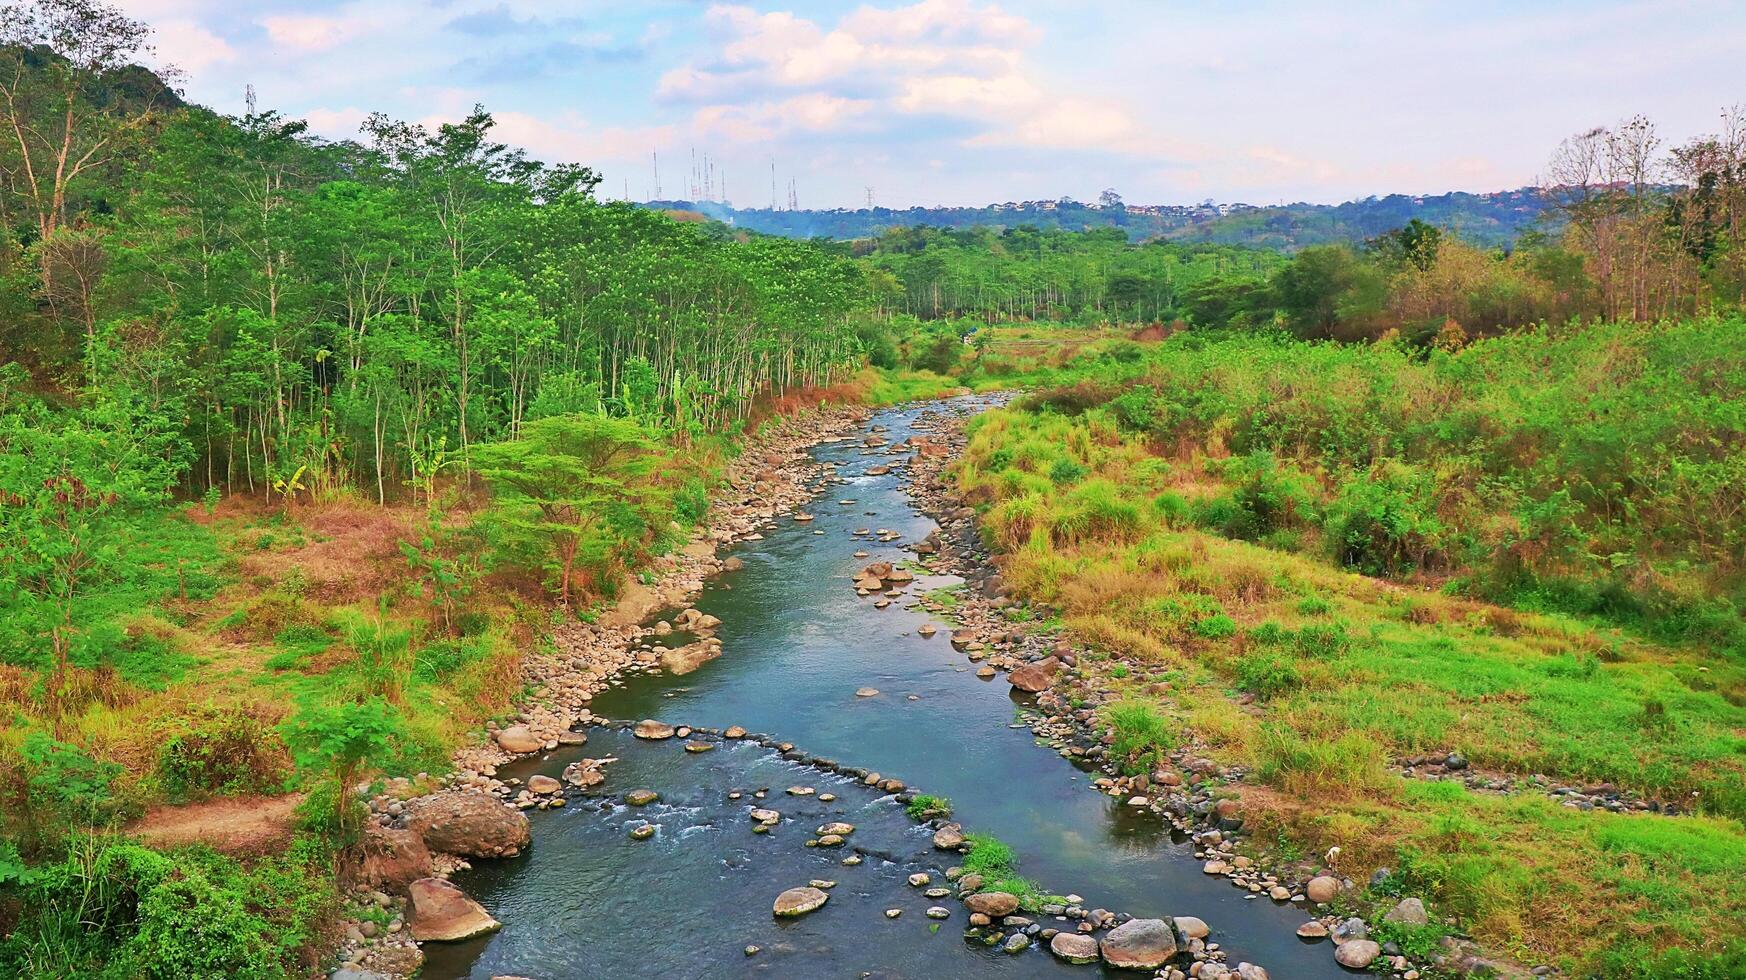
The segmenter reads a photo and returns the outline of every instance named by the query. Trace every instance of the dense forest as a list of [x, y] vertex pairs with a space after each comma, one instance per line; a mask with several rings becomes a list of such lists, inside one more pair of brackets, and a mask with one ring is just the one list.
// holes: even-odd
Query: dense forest
[[647, 207], [695, 212], [741, 229], [796, 238], [863, 239], [893, 228], [1006, 229], [1028, 226], [1055, 231], [1115, 230], [1131, 241], [1167, 240], [1187, 244], [1231, 245], [1290, 252], [1306, 246], [1338, 243], [1355, 244], [1416, 219], [1454, 232], [1483, 247], [1504, 247], [1548, 218], [1546, 197], [1535, 187], [1482, 194], [1456, 192], [1434, 195], [1391, 194], [1333, 205], [1300, 203], [1263, 206], [1243, 204], [1129, 205], [1113, 190], [1105, 191], [1097, 203], [1068, 200], [1000, 203], [981, 207], [936, 207], [837, 209], [738, 208], [720, 201], [651, 200]]
[[[341, 899], [335, 873], [358, 840], [360, 779], [445, 772], [453, 751], [516, 711], [523, 659], [561, 624], [591, 619], [701, 524], [728, 464], [769, 420], [828, 401], [883, 402], [974, 388], [1031, 388], [1016, 408], [988, 415], [953, 474], [1018, 590], [1105, 653], [1258, 709], [1190, 714], [1214, 745], [1288, 795], [1311, 783], [1341, 786], [1331, 812], [1284, 806], [1268, 828], [1295, 842], [1374, 830], [1372, 858], [1415, 868], [1427, 891], [1491, 940], [1580, 948], [1580, 964], [1624, 970], [1673, 945], [1714, 946], [1690, 922], [1620, 902], [1618, 943], [1584, 938], [1566, 914], [1583, 896], [1513, 888], [1520, 868], [1581, 857], [1582, 889], [1656, 890], [1721, 922], [1746, 910], [1739, 860], [1715, 858], [1692, 880], [1670, 854], [1738, 845], [1746, 583], [1746, 325], [1746, 116], [1668, 151], [1642, 118], [1574, 136], [1553, 153], [1550, 190], [1205, 212], [1072, 204], [964, 211], [734, 212], [697, 204], [717, 222], [596, 198], [601, 175], [581, 163], [545, 164], [498, 140], [489, 111], [431, 127], [373, 114], [354, 140], [328, 141], [271, 109], [231, 118], [182, 101], [173, 77], [140, 69], [151, 28], [93, 0], [37, 0], [0, 9], [0, 745], [0, 973], [125, 977], [300, 976], [316, 966]], [[1666, 838], [1620, 840], [1539, 810], [1506, 818], [1491, 804], [1390, 790], [1387, 759], [1464, 739], [1496, 767], [1619, 784], [1683, 815]], [[111, 833], [155, 807], [303, 792], [294, 845], [257, 861], [150, 848]], [[1431, 671], [1457, 644], [1484, 648], [1484, 684]], [[1534, 826], [1539, 844], [1487, 844], [1504, 818]], [[1528, 725], [1513, 713], [1518, 688], [1547, 699]], [[1424, 696], [1411, 713], [1389, 707], [1390, 686]]]

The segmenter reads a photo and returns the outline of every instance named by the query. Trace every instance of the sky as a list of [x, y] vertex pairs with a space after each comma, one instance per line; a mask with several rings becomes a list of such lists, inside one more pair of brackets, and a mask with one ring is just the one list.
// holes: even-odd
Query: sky
[[187, 98], [235, 115], [252, 83], [260, 106], [307, 119], [321, 136], [352, 139], [370, 111], [428, 124], [460, 118], [477, 102], [496, 117], [499, 137], [546, 161], [586, 163], [604, 175], [599, 196], [643, 200], [661, 197], [691, 197], [692, 155], [713, 161], [722, 195], [739, 207], [760, 207], [787, 202], [790, 181], [801, 208], [962, 205], [1069, 197], [1088, 202], [1112, 188], [1131, 204], [1335, 202], [1373, 195], [1509, 189], [1534, 182], [1560, 138], [1639, 113], [1654, 119], [1669, 145], [1718, 129], [1722, 109], [1746, 101], [1746, 4], [1734, 0], [1325, 3], [1145, 0], [904, 0], [714, 3], [685, 0], [378, 0], [290, 2], [237, 0], [119, 0], [119, 6], [156, 27], [154, 63], [177, 66]]

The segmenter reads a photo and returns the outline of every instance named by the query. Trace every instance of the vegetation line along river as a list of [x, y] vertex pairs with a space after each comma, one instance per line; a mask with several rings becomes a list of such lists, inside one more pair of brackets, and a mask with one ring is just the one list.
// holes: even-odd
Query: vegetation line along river
[[[1265, 965], [1277, 978], [1343, 975], [1327, 953], [1294, 937], [1304, 913], [1248, 894], [1202, 872], [1191, 848], [1156, 817], [1087, 787], [1096, 774], [1044, 747], [1016, 720], [1023, 698], [1001, 678], [981, 678], [943, 630], [929, 639], [917, 631], [930, 620], [911, 597], [958, 580], [921, 575], [905, 597], [882, 609], [850, 588], [854, 572], [873, 561], [903, 562], [935, 526], [904, 493], [902, 457], [864, 449], [859, 438], [820, 444], [813, 455], [838, 473], [808, 505], [810, 522], [786, 517], [733, 552], [744, 565], [711, 581], [695, 606], [718, 619], [723, 655], [682, 676], [653, 672], [630, 676], [592, 701], [597, 719], [649, 719], [722, 730], [738, 725], [847, 766], [864, 767], [949, 799], [966, 830], [992, 834], [1016, 850], [1023, 874], [1052, 892], [1082, 895], [1085, 905], [1145, 916], [1199, 916], [1230, 958]], [[532, 812], [534, 844], [524, 856], [462, 872], [457, 881], [505, 925], [501, 932], [469, 943], [428, 949], [427, 977], [556, 976], [1021, 976], [1085, 973], [1034, 947], [1016, 955], [963, 938], [968, 911], [908, 883], [919, 872], [939, 886], [958, 855], [938, 850], [887, 793], [795, 762], [754, 741], [706, 740], [715, 750], [687, 753], [682, 739], [642, 742], [622, 728], [595, 727], [585, 747], [559, 750], [500, 770], [502, 776], [556, 775], [577, 758], [613, 757], [606, 782], [566, 808]], [[944, 414], [977, 411], [987, 402], [963, 399], [884, 410], [868, 424], [894, 445], [935, 428]], [[777, 920], [769, 909], [778, 892], [813, 882], [834, 882], [826, 908], [798, 920]], [[854, 825], [844, 848], [806, 847], [827, 821]], [[779, 810], [784, 821], [767, 833], [753, 833], [752, 807]], [[637, 808], [623, 799], [632, 789], [652, 789], [660, 800]], [[934, 905], [951, 911], [943, 923], [926, 917]], [[647, 840], [629, 834], [644, 823], [657, 829]]]

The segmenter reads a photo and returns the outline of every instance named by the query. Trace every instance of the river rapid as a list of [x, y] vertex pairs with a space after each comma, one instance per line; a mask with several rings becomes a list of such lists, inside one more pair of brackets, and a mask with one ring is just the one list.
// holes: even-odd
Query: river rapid
[[[837, 467], [805, 508], [813, 521], [784, 517], [732, 551], [745, 564], [712, 580], [694, 605], [721, 620], [722, 656], [681, 677], [655, 672], [629, 676], [591, 702], [598, 719], [648, 719], [720, 730], [736, 725], [846, 766], [863, 767], [948, 799], [966, 830], [992, 834], [1014, 847], [1024, 875], [1054, 893], [1080, 895], [1084, 905], [1146, 917], [1198, 916], [1233, 964], [1245, 960], [1265, 966], [1275, 979], [1349, 976], [1328, 953], [1293, 934], [1308, 914], [1203, 874], [1192, 847], [1157, 817], [1089, 788], [1098, 774], [1043, 746], [1017, 718], [1026, 698], [1000, 677], [983, 679], [949, 641], [950, 625], [912, 606], [913, 596], [958, 580], [921, 574], [905, 596], [881, 610], [851, 587], [855, 572], [874, 560], [901, 563], [935, 525], [904, 492], [902, 457], [865, 450], [859, 437], [816, 446], [814, 458]], [[596, 726], [587, 744], [502, 767], [499, 776], [555, 775], [576, 758], [613, 757], [606, 782], [558, 809], [531, 812], [534, 845], [519, 859], [483, 863], [455, 880], [505, 925], [495, 934], [463, 944], [427, 947], [426, 977], [888, 977], [1096, 976], [1100, 967], [1062, 964], [1037, 942], [1016, 954], [965, 935], [969, 913], [954, 897], [929, 897], [908, 878], [924, 872], [938, 888], [958, 855], [940, 851], [888, 793], [793, 760], [761, 741], [702, 737], [712, 751], [686, 752], [683, 738], [641, 742], [621, 727]], [[885, 410], [867, 423], [894, 444], [935, 428], [944, 413], [977, 411], [986, 401], [957, 399]], [[770, 904], [783, 889], [833, 881], [825, 907], [793, 921], [773, 918]], [[842, 848], [808, 846], [821, 825], [839, 821], [855, 826]], [[753, 833], [752, 807], [777, 809], [784, 819], [768, 833]], [[630, 807], [623, 794], [643, 787], [661, 794], [653, 805]], [[1039, 926], [1072, 929], [1072, 923], [1041, 914]], [[882, 543], [860, 529], [888, 529], [897, 537]], [[636, 841], [629, 831], [653, 823], [655, 836]], [[931, 621], [941, 630], [929, 639], [917, 630]], [[943, 921], [926, 916], [933, 906], [949, 910]]]

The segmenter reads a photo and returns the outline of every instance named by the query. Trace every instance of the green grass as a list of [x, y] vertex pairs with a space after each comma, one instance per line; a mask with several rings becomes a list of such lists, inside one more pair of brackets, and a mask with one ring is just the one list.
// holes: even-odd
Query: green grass
[[[1451, 578], [1438, 590], [1355, 575], [1315, 521], [1340, 484], [1303, 456], [1221, 463], [1222, 449], [1263, 435], [1249, 407], [1272, 382], [1215, 344], [1198, 347], [1194, 391], [1096, 387], [1070, 371], [1069, 384], [972, 422], [970, 445], [954, 472], [962, 492], [984, 512], [983, 530], [1018, 598], [1047, 608], [1093, 652], [1080, 665], [1123, 694], [1102, 716], [1117, 734], [1111, 755], [1131, 772], [1143, 771], [1186, 727], [1206, 743], [1215, 759], [1254, 767], [1243, 805], [1254, 829], [1312, 855], [1339, 844], [1356, 878], [1375, 866], [1408, 867], [1415, 892], [1500, 951], [1582, 972], [1678, 947], [1703, 960], [1746, 938], [1746, 661], [1726, 654], [1727, 630], [1649, 630], [1620, 618], [1513, 610], [1475, 600], [1471, 579]], [[1367, 390], [1367, 405], [1274, 403], [1268, 423], [1290, 434], [1321, 426], [1330, 454], [1390, 436], [1376, 425], [1402, 425], [1394, 391], [1367, 374], [1381, 364], [1416, 373], [1384, 353], [1309, 351], [1323, 375], [1308, 390]], [[1404, 781], [1390, 767], [1398, 757], [1459, 749], [1477, 767], [1578, 785], [1607, 782], [1699, 813], [1677, 817], [1580, 812], [1532, 789], [1509, 797], [1472, 793], [1459, 784]], [[1350, 498], [1341, 531], [1358, 535], [1351, 508], [1370, 507], [1357, 563], [1399, 572], [1437, 532], [1419, 515], [1391, 516], [1401, 481]], [[1433, 542], [1445, 561], [1462, 559], [1468, 544], [1453, 538]], [[1221, 499], [1225, 508], [1212, 534], [1193, 520]], [[1492, 533], [1476, 518], [1442, 523], [1460, 534]], [[1050, 479], [1070, 471], [1094, 507]], [[1243, 691], [1257, 696], [1246, 709], [1224, 700]], [[1430, 933], [1395, 937], [1406, 944], [1431, 942]], [[1170, 678], [1165, 696], [1151, 692], [1158, 678]], [[1094, 651], [1122, 651], [1119, 665]]]
[[906, 811], [911, 818], [918, 821], [949, 818], [952, 812], [952, 804], [948, 798], [929, 794], [917, 794], [906, 806]]

